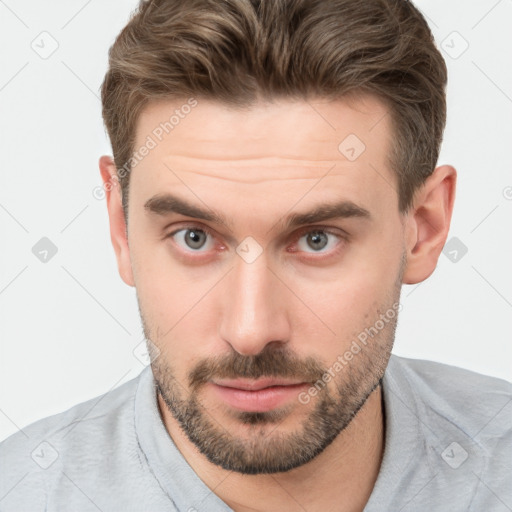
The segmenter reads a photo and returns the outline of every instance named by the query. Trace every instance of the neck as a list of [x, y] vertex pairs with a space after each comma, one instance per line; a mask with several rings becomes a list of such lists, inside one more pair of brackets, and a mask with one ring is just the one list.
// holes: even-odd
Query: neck
[[287, 472], [261, 475], [245, 475], [225, 470], [209, 462], [187, 438], [163, 402], [162, 398], [158, 395], [159, 408], [166, 428], [183, 456], [203, 482], [229, 506], [237, 512], [262, 511], [270, 512], [286, 510], [291, 512], [307, 510], [311, 512], [336, 509], [341, 512], [362, 512], [368, 500], [378, 475], [384, 448], [384, 414], [382, 408], [382, 390], [378, 386], [345, 430], [320, 454], [308, 463]]

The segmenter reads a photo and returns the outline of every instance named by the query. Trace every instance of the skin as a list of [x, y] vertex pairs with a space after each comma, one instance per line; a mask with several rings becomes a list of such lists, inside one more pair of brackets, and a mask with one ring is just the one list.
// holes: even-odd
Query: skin
[[[237, 355], [250, 357], [278, 347], [302, 361], [309, 358], [328, 369], [366, 327], [372, 326], [399, 299], [401, 283], [420, 283], [433, 272], [448, 233], [455, 195], [456, 171], [449, 165], [438, 166], [415, 196], [412, 208], [405, 214], [399, 214], [396, 179], [386, 160], [392, 133], [386, 106], [373, 96], [362, 96], [353, 100], [279, 101], [242, 111], [198, 98], [198, 105], [131, 171], [127, 230], [113, 160], [105, 155], [98, 162], [106, 190], [111, 236], [122, 280], [136, 288], [145, 334], [160, 351], [152, 363], [154, 375], [168, 393], [172, 385], [184, 401], [193, 393], [187, 377], [200, 361]], [[218, 432], [225, 432], [241, 443], [263, 442], [300, 432], [322, 395], [348, 399], [350, 377], [364, 374], [357, 392], [364, 403], [353, 419], [317, 457], [289, 471], [249, 475], [227, 470], [208, 460], [185, 434], [160, 393], [157, 398], [164, 424], [179, 450], [207, 486], [236, 511], [318, 510], [363, 511], [377, 478], [383, 452], [385, 428], [380, 386], [372, 388], [386, 367], [394, 337], [392, 321], [306, 405], [294, 399], [281, 409], [279, 422], [248, 425], [205, 384], [197, 392], [202, 413]], [[355, 217], [327, 220], [286, 231], [280, 222], [293, 212], [307, 212], [317, 205], [343, 198], [369, 211], [370, 219]], [[148, 198], [167, 192], [226, 217], [225, 224], [173, 214], [158, 215], [143, 208]], [[155, 128], [181, 104], [175, 100], [150, 103], [138, 120], [136, 147], [140, 147]], [[165, 237], [176, 230], [191, 227], [211, 229], [213, 242], [195, 254], [181, 239]], [[349, 134], [355, 134], [367, 147], [359, 157], [351, 162], [337, 148]], [[329, 245], [318, 253], [306, 243], [311, 227], [331, 230]], [[235, 250], [250, 235], [263, 252], [249, 264]]]

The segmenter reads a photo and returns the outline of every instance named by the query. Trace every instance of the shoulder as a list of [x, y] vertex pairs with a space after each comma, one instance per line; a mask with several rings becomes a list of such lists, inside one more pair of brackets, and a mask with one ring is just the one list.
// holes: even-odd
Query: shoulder
[[512, 384], [508, 381], [454, 366], [431, 361], [410, 359], [392, 355], [383, 380], [386, 417], [394, 431], [397, 440], [394, 446], [397, 451], [408, 439], [416, 439], [415, 457], [420, 460], [432, 481], [429, 497], [432, 501], [451, 493], [459, 505], [465, 499], [470, 510], [495, 510], [501, 499], [512, 504]]
[[388, 370], [394, 380], [401, 382], [407, 381], [414, 391], [425, 400], [434, 400], [438, 403], [445, 403], [457, 407], [470, 401], [475, 407], [467, 413], [477, 412], [501, 404], [503, 405], [512, 399], [512, 383], [502, 379], [482, 374], [463, 368], [433, 361], [406, 358], [392, 355], [389, 363]]
[[137, 385], [140, 378], [140, 373], [138, 376], [109, 391], [74, 406], [62, 412], [38, 420], [24, 427], [0, 443], [0, 451], [4, 456], [16, 447], [25, 446], [28, 439], [36, 439], [42, 436], [51, 437], [60, 433], [62, 437], [68, 437], [64, 434], [76, 428], [81, 428], [81, 433], [88, 433], [93, 436], [97, 431], [94, 426], [107, 423], [119, 414], [120, 410], [125, 409], [134, 396]]
[[450, 445], [451, 441], [458, 439], [466, 448], [470, 447], [476, 459], [480, 458], [483, 467], [492, 474], [493, 480], [504, 479], [510, 484], [510, 474], [512, 467], [512, 383], [502, 379], [454, 366], [432, 361], [409, 359], [393, 355], [390, 359], [383, 386], [388, 385], [388, 394], [399, 398], [394, 402], [402, 401], [416, 415], [425, 437], [432, 438], [433, 444], [441, 443], [440, 448]]
[[386, 372], [388, 383], [402, 390], [406, 398], [422, 405], [421, 409], [427, 410], [432, 414], [436, 414], [452, 421], [468, 432], [480, 430], [491, 418], [495, 429], [502, 429], [512, 435], [512, 426], [510, 420], [510, 415], [512, 411], [512, 383], [502, 379], [478, 373], [467, 369], [432, 361], [406, 358], [392, 355]]
[[400, 400], [413, 411], [426, 429], [436, 433], [437, 437], [442, 437], [440, 432], [461, 438], [474, 445], [476, 450], [483, 449], [482, 456], [493, 454], [496, 460], [509, 457], [512, 462], [512, 383], [502, 379], [454, 366], [431, 361], [404, 358], [393, 355], [390, 359], [383, 386], [388, 386], [388, 396], [398, 397], [395, 403]]
[[130, 435], [133, 421], [133, 403], [141, 374], [118, 387], [89, 400], [78, 404], [60, 413], [41, 419], [26, 426], [0, 443], [0, 472], [3, 476], [0, 480], [0, 497], [5, 505], [15, 497], [18, 508], [36, 503], [43, 503], [46, 495], [56, 479], [61, 477], [63, 467], [91, 467], [96, 461], [105, 460], [105, 455], [119, 443], [119, 439]]

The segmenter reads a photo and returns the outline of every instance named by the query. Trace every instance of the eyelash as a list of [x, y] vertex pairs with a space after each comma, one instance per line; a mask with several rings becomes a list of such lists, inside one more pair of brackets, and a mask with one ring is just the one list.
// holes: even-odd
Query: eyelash
[[[341, 246], [350, 240], [348, 233], [341, 231], [336, 231], [328, 227], [322, 226], [308, 226], [295, 233], [293, 237], [293, 245], [297, 244], [300, 239], [306, 234], [316, 232], [318, 231], [335, 236], [340, 240], [335, 249], [326, 256], [315, 256], [314, 253], [305, 253], [304, 260], [312, 259], [317, 261], [336, 256], [341, 250]], [[187, 224], [179, 227], [164, 237], [166, 239], [171, 238], [180, 231], [189, 230], [198, 230], [215, 239], [215, 235], [212, 230], [203, 225]], [[301, 251], [292, 250], [287, 252], [297, 253]], [[187, 257], [195, 252], [193, 251], [187, 253]], [[202, 256], [192, 256], [192, 258], [199, 258]]]

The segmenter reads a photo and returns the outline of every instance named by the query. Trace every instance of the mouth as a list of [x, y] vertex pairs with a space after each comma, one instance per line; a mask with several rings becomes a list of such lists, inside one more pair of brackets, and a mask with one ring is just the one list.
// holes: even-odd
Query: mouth
[[247, 412], [264, 412], [269, 411], [286, 404], [297, 398], [299, 393], [310, 385], [310, 383], [301, 381], [275, 378], [262, 378], [255, 380], [248, 379], [216, 380], [209, 383], [209, 384], [215, 394], [230, 407]]

